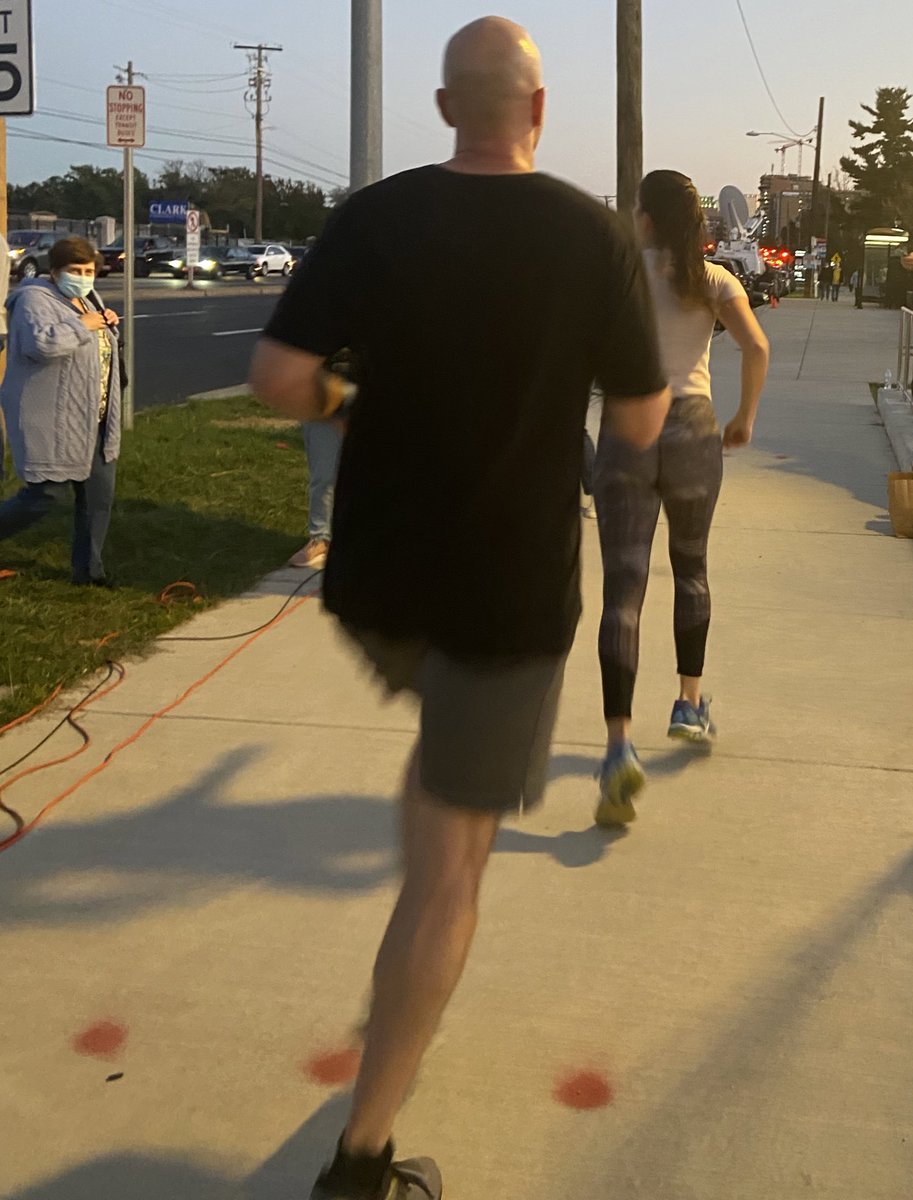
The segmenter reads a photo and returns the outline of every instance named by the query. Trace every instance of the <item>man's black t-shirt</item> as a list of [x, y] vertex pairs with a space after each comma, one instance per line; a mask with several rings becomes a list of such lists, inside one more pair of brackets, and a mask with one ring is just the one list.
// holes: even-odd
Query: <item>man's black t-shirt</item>
[[592, 381], [596, 379], [609, 399], [653, 394], [664, 386], [652, 311], [638, 251], [614, 214], [568, 185], [542, 174], [464, 175], [431, 165], [400, 174], [354, 194], [335, 215], [321, 240], [293, 278], [266, 330], [268, 337], [318, 355], [330, 355], [347, 345], [355, 352], [359, 390], [345, 437], [335, 495], [333, 537], [324, 580], [325, 606], [351, 625], [395, 638], [420, 638], [456, 657], [561, 653], [570, 647], [579, 615], [579, 492], [585, 416]]

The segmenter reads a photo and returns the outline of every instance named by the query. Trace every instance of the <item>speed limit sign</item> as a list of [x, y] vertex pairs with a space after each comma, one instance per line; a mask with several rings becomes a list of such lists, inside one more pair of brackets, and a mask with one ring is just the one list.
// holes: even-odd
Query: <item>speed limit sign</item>
[[199, 263], [200, 247], [200, 214], [198, 210], [188, 208], [186, 219], [186, 262], [188, 267], [194, 267]]

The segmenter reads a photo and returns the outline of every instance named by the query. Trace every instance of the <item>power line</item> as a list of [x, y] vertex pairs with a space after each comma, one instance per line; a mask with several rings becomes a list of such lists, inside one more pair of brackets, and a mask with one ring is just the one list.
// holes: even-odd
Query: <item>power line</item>
[[749, 44], [753, 56], [765, 88], [775, 110], [790, 132], [797, 137], [801, 136], [788, 122], [778, 104], [769, 85], [753, 40], [742, 5], [742, 0], [735, 0]]
[[[208, 110], [182, 105], [177, 105], [156, 99], [155, 103], [157, 107], [162, 107], [183, 112], [189, 112], [195, 115], [209, 115], [227, 118], [241, 120], [240, 114], [231, 114], [214, 110]], [[66, 88], [92, 95], [97, 99], [99, 95], [99, 89], [71, 83], [67, 81], [58, 80], [48, 77], [43, 77], [42, 84], [50, 84], [54, 86]], [[230, 90], [236, 93], [236, 88]]]

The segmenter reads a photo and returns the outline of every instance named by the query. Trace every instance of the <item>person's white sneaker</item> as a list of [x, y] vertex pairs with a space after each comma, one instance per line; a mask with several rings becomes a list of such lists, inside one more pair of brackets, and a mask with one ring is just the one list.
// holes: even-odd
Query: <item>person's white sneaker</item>
[[303, 569], [322, 570], [326, 562], [329, 545], [327, 540], [319, 538], [312, 538], [303, 548], [290, 557], [288, 565], [294, 568]]

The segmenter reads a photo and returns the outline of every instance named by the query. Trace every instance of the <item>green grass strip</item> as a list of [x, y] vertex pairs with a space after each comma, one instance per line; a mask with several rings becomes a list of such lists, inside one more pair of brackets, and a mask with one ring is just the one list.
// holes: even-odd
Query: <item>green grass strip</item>
[[[70, 685], [112, 657], [119, 659], [146, 651], [155, 638], [206, 607], [246, 590], [266, 573], [279, 567], [307, 537], [307, 469], [300, 434], [295, 424], [272, 419], [252, 398], [240, 398], [159, 408], [139, 415], [133, 432], [126, 434], [119, 466], [115, 507], [105, 553], [106, 569], [119, 585], [116, 590], [76, 587], [69, 582], [71, 503], [18, 538], [0, 542], [0, 567], [17, 570], [15, 578], [0, 579], [0, 726], [32, 708], [61, 680]], [[194, 583], [202, 600], [179, 595], [166, 607], [157, 598], [167, 585], [180, 579]], [[9, 495], [20, 486], [7, 465], [7, 477], [0, 485], [0, 496]], [[115, 630], [118, 636], [101, 649], [97, 642]]]

